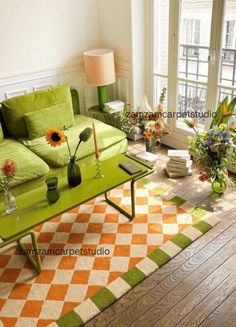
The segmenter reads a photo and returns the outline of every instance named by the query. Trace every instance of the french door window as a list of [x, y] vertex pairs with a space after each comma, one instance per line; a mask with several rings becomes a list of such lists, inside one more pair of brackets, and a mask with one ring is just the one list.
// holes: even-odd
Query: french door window
[[218, 103], [227, 95], [231, 98], [236, 95], [236, 0], [153, 0], [153, 33], [154, 37], [153, 58], [153, 94], [154, 104], [158, 105], [158, 98], [162, 88], [167, 85], [168, 97], [165, 110], [173, 114], [168, 119], [172, 134], [169, 138], [174, 140], [186, 138], [188, 131], [183, 121], [183, 117], [190, 116], [196, 118], [201, 129], [209, 129], [210, 121]]

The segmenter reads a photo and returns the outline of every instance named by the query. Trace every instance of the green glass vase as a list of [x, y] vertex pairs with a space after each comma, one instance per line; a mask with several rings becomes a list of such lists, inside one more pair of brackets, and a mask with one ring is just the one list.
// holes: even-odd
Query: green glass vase
[[213, 192], [218, 194], [222, 194], [226, 191], [227, 187], [226, 184], [221, 182], [217, 179], [215, 179], [212, 183], [212, 188]]
[[156, 138], [152, 137], [154, 138], [145, 138], [145, 144], [146, 152], [149, 152], [155, 154], [156, 146]]
[[82, 183], [80, 182], [82, 181], [80, 168], [78, 164], [76, 162], [76, 157], [74, 156], [73, 155], [70, 159], [67, 169], [67, 174], [68, 184], [73, 187], [77, 186]]

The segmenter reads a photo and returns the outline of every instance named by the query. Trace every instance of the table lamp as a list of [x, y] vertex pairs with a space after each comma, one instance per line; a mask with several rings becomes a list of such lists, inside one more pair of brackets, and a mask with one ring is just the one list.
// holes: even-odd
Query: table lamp
[[97, 86], [98, 94], [99, 108], [102, 112], [104, 105], [107, 101], [107, 88], [106, 86], [111, 84], [115, 82], [115, 74], [114, 59], [114, 55], [112, 50], [104, 49], [94, 49], [92, 50], [88, 50], [84, 52], [84, 56], [85, 68], [87, 79], [88, 84]]

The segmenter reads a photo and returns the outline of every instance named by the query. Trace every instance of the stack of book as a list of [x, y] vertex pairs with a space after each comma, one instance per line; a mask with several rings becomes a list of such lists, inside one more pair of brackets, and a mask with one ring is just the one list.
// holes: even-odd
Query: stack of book
[[103, 111], [110, 114], [116, 113], [124, 110], [125, 103], [119, 100], [115, 100], [115, 101], [108, 102], [104, 104], [104, 108]]
[[181, 177], [185, 176], [192, 175], [192, 161], [189, 154], [187, 150], [168, 150], [168, 157], [170, 158], [166, 165], [165, 169], [167, 173], [170, 178]]

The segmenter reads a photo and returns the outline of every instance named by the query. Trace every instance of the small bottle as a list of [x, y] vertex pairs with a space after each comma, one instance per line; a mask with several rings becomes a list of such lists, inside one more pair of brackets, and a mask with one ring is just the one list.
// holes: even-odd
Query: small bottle
[[58, 178], [56, 177], [51, 177], [47, 179], [46, 178], [47, 192], [47, 199], [50, 205], [54, 203], [59, 199], [60, 195], [58, 188]]

